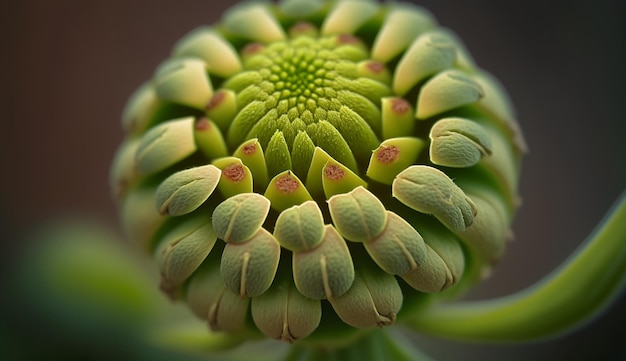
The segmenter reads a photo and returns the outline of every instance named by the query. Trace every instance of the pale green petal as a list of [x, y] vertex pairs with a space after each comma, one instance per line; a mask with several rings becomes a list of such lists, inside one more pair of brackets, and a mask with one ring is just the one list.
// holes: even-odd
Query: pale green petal
[[387, 222], [387, 214], [384, 205], [377, 197], [362, 186], [359, 186], [350, 192], [332, 196], [328, 201], [328, 206], [334, 225], [341, 235], [347, 239], [354, 242], [367, 242], [377, 237], [383, 230]]
[[391, 211], [387, 211], [385, 227], [381, 233], [376, 237], [364, 243], [366, 249], [370, 256], [378, 265], [381, 269], [390, 274], [397, 275], [404, 275], [420, 267], [424, 264], [427, 253], [426, 247], [421, 236], [409, 223], [399, 216]]
[[109, 186], [114, 197], [118, 201], [122, 199], [130, 188], [138, 181], [139, 177], [137, 173], [135, 155], [140, 143], [139, 138], [129, 138], [121, 144], [115, 154], [111, 167], [109, 175]]
[[208, 66], [208, 71], [213, 74], [223, 77], [229, 77], [242, 70], [242, 66], [238, 54], [232, 45], [221, 36], [218, 32], [211, 28], [207, 27], [203, 27], [193, 31], [185, 36], [175, 44], [173, 52], [173, 57], [196, 57], [202, 59]]
[[373, 265], [365, 263], [360, 263], [357, 268], [355, 279], [351, 288], [341, 296], [328, 299], [335, 311], [344, 322], [356, 328], [366, 328], [390, 326], [395, 323], [397, 313], [399, 312], [403, 301], [403, 293], [395, 277], [378, 269]]
[[376, 38], [372, 47], [372, 58], [382, 62], [388, 62], [409, 46], [418, 35], [431, 28], [436, 25], [436, 22], [431, 14], [424, 8], [412, 5], [400, 3], [395, 3], [390, 8], [385, 19], [385, 21]]
[[322, 35], [345, 34], [353, 34], [358, 28], [364, 24], [378, 12], [379, 8], [378, 4], [371, 2], [366, 2], [355, 0], [346, 0], [337, 3], [331, 11], [326, 17], [322, 26]]
[[198, 59], [188, 58], [173, 61], [171, 64], [167, 64], [160, 69], [155, 80], [155, 90], [159, 99], [164, 101], [171, 102], [195, 108], [204, 110], [213, 95], [213, 88], [207, 73], [207, 66], [205, 62]]
[[194, 139], [194, 117], [186, 117], [168, 121], [160, 124], [152, 128], [142, 136], [140, 144], [137, 150], [136, 158], [137, 168], [140, 173], [146, 175], [152, 174], [162, 170], [186, 158], [195, 152], [197, 148]]
[[238, 332], [245, 330], [247, 316], [249, 305], [249, 298], [241, 298], [236, 295], [226, 288], [219, 271], [219, 262], [206, 262], [200, 268], [191, 278], [186, 291], [186, 299], [192, 311], [199, 317], [207, 320], [210, 328], [215, 331]]
[[231, 90], [222, 88], [214, 93], [207, 106], [206, 111], [207, 116], [219, 127], [222, 132], [228, 131], [230, 124], [234, 119], [238, 112], [236, 96], [235, 92]]
[[416, 122], [414, 109], [412, 105], [402, 97], [385, 97], [381, 99], [381, 109], [382, 135], [384, 139], [409, 136], [413, 134]]
[[281, 246], [293, 252], [308, 251], [318, 246], [322, 241], [325, 231], [324, 220], [320, 209], [316, 202], [312, 201], [307, 201], [299, 205], [293, 206], [281, 212], [276, 221], [273, 235], [277, 239]]
[[437, 32], [430, 32], [422, 35], [414, 41], [410, 47], [403, 55], [398, 64], [394, 73], [393, 86], [394, 93], [400, 95], [404, 95], [414, 87], [429, 77], [437, 73], [452, 67], [456, 59], [456, 50], [453, 43], [449, 38], [442, 34]]
[[309, 336], [318, 326], [320, 322], [322, 314], [321, 305], [320, 301], [307, 298], [298, 292], [291, 280], [287, 279], [277, 279], [269, 290], [262, 295], [258, 297], [253, 298], [251, 302], [251, 313], [255, 324], [264, 334], [272, 338], [292, 343], [297, 340]]
[[392, 192], [393, 196], [409, 207], [423, 213], [431, 214], [453, 231], [464, 231], [471, 225], [477, 212], [472, 200], [444, 173], [432, 167], [420, 165], [415, 165], [408, 168], [397, 176], [392, 185]]
[[329, 160], [322, 169], [322, 184], [326, 200], [335, 195], [349, 192], [358, 187], [367, 187], [367, 183], [355, 173], [340, 163], [333, 160]]
[[192, 273], [197, 269], [207, 256], [215, 244], [217, 237], [211, 224], [211, 219], [206, 215], [200, 215], [180, 223], [173, 229], [163, 236], [155, 253], [155, 258], [161, 274], [161, 289], [165, 292], [171, 294], [176, 291], [177, 287], [187, 280]]
[[244, 193], [233, 196], [227, 199], [217, 206], [212, 214], [213, 226], [218, 237], [228, 243], [240, 243], [248, 241], [251, 237], [255, 235], [264, 222], [270, 207], [270, 201], [261, 195], [256, 193]]
[[283, 132], [279, 130], [276, 130], [267, 145], [265, 151], [265, 161], [267, 165], [269, 176], [273, 177], [279, 173], [291, 169], [291, 155], [286, 141]]
[[226, 286], [234, 293], [242, 297], [255, 297], [264, 293], [270, 286], [274, 278], [278, 267], [280, 256], [280, 247], [278, 243], [271, 234], [263, 228], [259, 228], [255, 235], [247, 241], [240, 243], [229, 242], [225, 247], [222, 256], [220, 264], [220, 272]]
[[431, 129], [429, 136], [431, 140], [429, 156], [431, 160], [434, 164], [450, 167], [470, 167], [476, 164], [483, 158], [492, 154], [492, 143], [488, 133], [481, 125], [471, 120], [460, 118], [445, 118], [437, 121]]
[[138, 188], [129, 193], [120, 205], [120, 216], [123, 230], [127, 237], [133, 240], [139, 244], [141, 248], [147, 251], [151, 251], [153, 246], [153, 239], [157, 231], [160, 227], [169, 217], [160, 214], [154, 206], [156, 190], [156, 187], [152, 188]]
[[281, 26], [265, 4], [249, 2], [241, 4], [227, 11], [223, 19], [224, 28], [229, 32], [249, 39], [263, 43], [270, 43], [270, 42], [283, 40], [287, 37]]
[[173, 174], [160, 184], [156, 193], [156, 204], [157, 208], [161, 214], [167, 214], [173, 216], [180, 216], [192, 212], [205, 202], [213, 192], [217, 186], [220, 179], [221, 170], [213, 165], [207, 165], [184, 170]]
[[263, 150], [257, 138], [253, 138], [241, 144], [233, 154], [234, 157], [241, 159], [242, 163], [249, 169], [254, 179], [254, 187], [259, 190], [264, 189], [267, 187], [269, 181], [269, 177], [266, 163]]
[[416, 116], [419, 119], [426, 119], [438, 114], [466, 105], [469, 105], [477, 102], [484, 96], [484, 92], [480, 85], [468, 75], [458, 70], [449, 70], [438, 74], [426, 82], [426, 84], [422, 87], [418, 98]]
[[142, 132], [147, 128], [155, 113], [158, 106], [158, 99], [152, 83], [147, 82], [138, 88], [130, 97], [124, 108], [122, 115], [122, 126], [125, 132], [132, 134], [138, 134]]
[[318, 247], [308, 251], [297, 252], [293, 253], [293, 274], [295, 283], [298, 290], [305, 296], [314, 299], [321, 299], [337, 297], [346, 292], [352, 285], [354, 278], [354, 266], [347, 246], [344, 240], [332, 226], [327, 225], [323, 240]]

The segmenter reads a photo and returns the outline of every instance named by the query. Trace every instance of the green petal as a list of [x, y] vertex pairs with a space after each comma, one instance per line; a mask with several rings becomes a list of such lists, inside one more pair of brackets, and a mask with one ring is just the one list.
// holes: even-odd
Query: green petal
[[230, 147], [235, 148], [241, 144], [245, 139], [246, 136], [255, 124], [259, 122], [261, 118], [268, 114], [265, 103], [261, 101], [253, 101], [248, 104], [242, 109], [241, 109], [232, 122], [229, 128], [228, 133], [227, 140]]
[[422, 88], [418, 97], [416, 117], [419, 119], [426, 119], [438, 114], [466, 105], [475, 103], [481, 99], [484, 95], [484, 91], [477, 82], [463, 72], [456, 70], [449, 70], [438, 74], [429, 80]]
[[372, 58], [385, 63], [391, 60], [408, 47], [415, 38], [420, 34], [436, 25], [436, 22], [431, 14], [424, 8], [412, 5], [400, 3], [395, 3], [388, 12], [384, 22], [376, 38], [372, 47]]
[[491, 155], [492, 151], [492, 144], [489, 136], [486, 130], [479, 124], [470, 120], [462, 118], [445, 118], [437, 121], [431, 129], [429, 136], [431, 140], [429, 156], [431, 160], [434, 164], [450, 167], [470, 167], [478, 163], [483, 157]]
[[309, 336], [318, 326], [320, 322], [322, 314], [321, 305], [320, 301], [307, 298], [298, 292], [290, 279], [277, 279], [269, 290], [262, 295], [258, 297], [253, 298], [251, 302], [251, 311], [254, 322], [259, 329], [266, 335], [272, 338], [292, 343], [297, 340]]
[[514, 342], [538, 340], [571, 332], [601, 312], [622, 293], [626, 282], [626, 243], [623, 238], [626, 233], [626, 193], [622, 193], [614, 208], [609, 212], [598, 228], [579, 249], [564, 264], [543, 280], [528, 288], [512, 295], [490, 300], [459, 303], [434, 307], [411, 320], [411, 325], [414, 329], [447, 338], [469, 341], [496, 342]]
[[233, 154], [233, 156], [239, 158], [245, 166], [247, 166], [251, 173], [254, 180], [254, 185], [256, 189], [264, 189], [267, 187], [269, 180], [268, 172], [263, 150], [260, 144], [256, 138], [253, 138], [241, 144]]
[[281, 13], [287, 16], [294, 18], [299, 18], [308, 16], [315, 13], [320, 10], [324, 7], [325, 3], [324, 1], [316, 0], [283, 0], [279, 2], [278, 7]]
[[386, 84], [390, 85], [392, 78], [391, 73], [384, 63], [378, 61], [372, 60], [366, 60], [358, 63], [357, 66], [357, 73], [359, 77], [366, 77], [377, 81]]
[[359, 263], [353, 285], [347, 292], [340, 296], [329, 299], [335, 311], [341, 319], [352, 327], [361, 328], [383, 327], [392, 325], [395, 321], [403, 301], [403, 293], [395, 277], [378, 269], [375, 265]]
[[399, 216], [391, 211], [386, 211], [386, 222], [383, 231], [376, 237], [364, 243], [366, 250], [381, 269], [390, 274], [397, 275], [404, 275], [411, 271], [419, 268], [424, 264], [426, 256], [426, 247], [421, 236], [409, 223]]
[[453, 277], [445, 262], [433, 248], [427, 246], [424, 260], [420, 265], [420, 266], [401, 276], [410, 286], [419, 291], [428, 293], [439, 292], [448, 287], [452, 282]]
[[401, 97], [386, 97], [381, 99], [382, 137], [385, 139], [408, 136], [412, 135], [415, 127], [416, 120], [414, 114], [414, 109], [411, 104]]
[[155, 173], [164, 169], [184, 159], [195, 152], [197, 148], [194, 139], [194, 134], [193, 130], [195, 121], [193, 117], [186, 117], [168, 121], [160, 124], [152, 128], [142, 136], [140, 145], [137, 150], [136, 158], [137, 168], [139, 172], [146, 175]]
[[296, 286], [300, 292], [305, 296], [314, 299], [321, 299], [337, 297], [346, 292], [351, 286], [354, 280], [354, 268], [351, 256], [344, 240], [332, 226], [327, 225], [325, 231], [323, 240], [318, 247], [308, 251], [296, 252], [293, 255], [293, 273]]
[[241, 71], [242, 66], [237, 53], [231, 44], [227, 41], [215, 30], [207, 27], [203, 27], [193, 31], [185, 36], [174, 45], [173, 57], [194, 57], [202, 59], [208, 66], [208, 71], [221, 77], [229, 77]]
[[246, 241], [242, 243], [228, 243], [224, 249], [221, 260], [220, 267], [220, 272], [225, 284], [233, 293], [237, 294], [241, 297], [255, 297], [264, 293], [270, 286], [275, 276], [278, 267], [280, 256], [280, 247], [278, 243], [270, 233], [263, 228], [259, 228], [256, 234]]
[[198, 59], [189, 58], [172, 60], [172, 63], [166, 64], [160, 69], [155, 80], [155, 90], [159, 99], [195, 108], [204, 110], [213, 95], [213, 88], [210, 80], [207, 74], [207, 66], [205, 62]]
[[227, 156], [228, 152], [222, 133], [216, 124], [207, 118], [200, 118], [195, 122], [194, 131], [194, 137], [196, 144], [201, 152], [208, 158], [211, 159], [223, 157]]
[[154, 206], [156, 189], [156, 188], [142, 188], [136, 189], [129, 193], [122, 203], [120, 211], [122, 227], [126, 236], [139, 244], [141, 248], [147, 251], [152, 251], [152, 241], [159, 228], [169, 217], [161, 215]]
[[246, 326], [246, 321], [249, 304], [249, 298], [242, 299], [226, 288], [219, 271], [219, 262], [205, 262], [191, 278], [186, 290], [186, 299], [192, 311], [199, 317], [207, 320], [211, 329], [215, 331], [236, 332], [240, 332], [244, 330]]
[[136, 90], [130, 97], [124, 108], [122, 115], [122, 126], [125, 132], [131, 134], [138, 134], [144, 131], [149, 125], [158, 105], [158, 99], [152, 83], [145, 83]]
[[379, 140], [371, 127], [360, 115], [347, 106], [342, 106], [338, 112], [328, 112], [328, 122], [332, 124], [340, 133], [350, 147], [356, 158], [361, 160], [369, 158], [372, 150], [378, 146]]
[[156, 202], [157, 208], [161, 214], [167, 214], [173, 216], [180, 216], [192, 212], [205, 202], [215, 189], [220, 179], [221, 170], [213, 165], [206, 165], [177, 172], [170, 176], [159, 185], [156, 194]]
[[460, 232], [466, 230], [472, 223], [476, 214], [476, 208], [471, 199], [444, 173], [432, 167], [421, 166], [411, 166], [397, 176], [392, 185], [392, 195], [406, 205], [420, 212], [433, 215], [451, 230]]
[[270, 208], [270, 203], [268, 199], [257, 193], [245, 193], [236, 195], [225, 200], [216, 207], [213, 213], [213, 226], [218, 237], [228, 243], [241, 243], [247, 241], [256, 234], [263, 224]]
[[337, 3], [331, 11], [326, 17], [322, 27], [322, 35], [347, 34], [354, 34], [358, 28], [364, 24], [377, 13], [379, 9], [379, 5], [375, 3], [350, 0], [346, 0]]
[[333, 160], [329, 160], [322, 169], [322, 184], [326, 200], [335, 195], [349, 192], [358, 187], [367, 187], [367, 183], [356, 174], [346, 167], [339, 163]]
[[233, 157], [223, 157], [215, 160], [211, 163], [222, 171], [219, 184], [218, 182], [218, 189], [225, 199], [238, 194], [253, 192], [253, 178], [251, 173], [247, 166], [245, 166], [239, 158]]
[[132, 186], [139, 180], [136, 167], [136, 160], [135, 156], [140, 143], [139, 138], [129, 138], [121, 144], [115, 154], [111, 167], [109, 175], [109, 186], [113, 195], [116, 200], [121, 200]]
[[368, 191], [364, 187], [360, 186], [348, 193], [342, 194], [332, 196], [328, 201], [328, 206], [333, 223], [341, 235], [347, 239], [354, 242], [367, 242], [377, 237], [383, 230], [387, 221], [387, 214], [384, 205], [375, 195]]
[[276, 210], [282, 211], [295, 205], [301, 204], [312, 199], [312, 198], [307, 189], [297, 177], [291, 171], [287, 170], [275, 176], [270, 182], [264, 194], [271, 202], [272, 207]]
[[276, 221], [273, 235], [277, 239], [281, 246], [293, 252], [308, 251], [318, 246], [322, 241], [325, 231], [324, 220], [320, 209], [316, 202], [312, 201], [307, 201], [299, 205], [293, 206], [281, 212]]
[[426, 143], [419, 138], [409, 137], [402, 137], [400, 138], [393, 138], [385, 140], [372, 154], [367, 170], [366, 175], [372, 179], [379, 182], [390, 185], [398, 174], [415, 163], [422, 150]]
[[[346, 91], [337, 91], [337, 100], [343, 105], [347, 107], [358, 115], [374, 131], [380, 131], [381, 127], [381, 113], [377, 105], [365, 97], [357, 93]], [[371, 132], [365, 125], [358, 121], [359, 127], [364, 128], [357, 130], [356, 126], [353, 130], [346, 130], [346, 132]], [[344, 134], [342, 128], [336, 126], [341, 133]], [[349, 137], [344, 135], [344, 136], [350, 145]]]
[[229, 32], [243, 37], [252, 40], [264, 43], [269, 43], [276, 41], [284, 40], [286, 36], [283, 30], [266, 5], [258, 3], [244, 3], [232, 8], [226, 12], [222, 22], [225, 29]]
[[161, 275], [161, 289], [167, 293], [171, 294], [200, 266], [215, 244], [217, 237], [212, 227], [210, 217], [204, 215], [197, 216], [178, 225], [161, 239], [155, 254], [156, 259]]
[[207, 116], [219, 127], [222, 132], [228, 131], [230, 125], [237, 114], [238, 110], [235, 91], [227, 89], [221, 89], [214, 93], [207, 106], [206, 111]]
[[399, 95], [403, 95], [410, 91], [415, 86], [427, 78], [443, 70], [451, 68], [455, 61], [456, 57], [456, 51], [453, 43], [441, 33], [435, 32], [431, 32], [422, 35], [414, 41], [410, 48], [404, 53], [398, 64], [394, 73], [393, 88], [394, 92]]

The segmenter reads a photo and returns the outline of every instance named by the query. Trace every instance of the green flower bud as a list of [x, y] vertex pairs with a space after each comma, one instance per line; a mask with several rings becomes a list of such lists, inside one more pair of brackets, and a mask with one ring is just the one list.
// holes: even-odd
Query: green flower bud
[[220, 169], [212, 165], [207, 165], [178, 172], [170, 176], [164, 181], [159, 186], [156, 193], [157, 208], [161, 214], [168, 214], [174, 216], [183, 215], [191, 212], [198, 208], [210, 196], [217, 186], [221, 173]]
[[168, 293], [173, 292], [175, 288], [179, 286], [199, 267], [213, 247], [217, 238], [210, 221], [208, 217], [200, 215], [186, 221], [178, 225], [168, 233], [161, 239], [156, 251], [156, 258], [161, 274], [161, 288]]
[[425, 299], [434, 300], [456, 297], [480, 280], [479, 273], [491, 269], [502, 254], [519, 199], [517, 187], [525, 143], [506, 93], [496, 79], [477, 66], [458, 37], [440, 26], [428, 10], [409, 4], [351, 0], [283, 0], [276, 3], [241, 3], [225, 13], [218, 25], [199, 27], [177, 42], [171, 56], [129, 100], [121, 121], [128, 136], [114, 158], [110, 178], [126, 233], [154, 255], [162, 275], [164, 292], [185, 300], [196, 315], [206, 320], [212, 329], [237, 335], [238, 340], [260, 335], [301, 344], [337, 345], [404, 318], [402, 314], [418, 317]]

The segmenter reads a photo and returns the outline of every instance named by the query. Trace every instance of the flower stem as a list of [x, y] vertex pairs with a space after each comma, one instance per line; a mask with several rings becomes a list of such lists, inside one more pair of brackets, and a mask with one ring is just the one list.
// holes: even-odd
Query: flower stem
[[579, 327], [608, 307], [619, 295], [626, 283], [626, 191], [624, 191], [605, 218], [579, 249], [555, 271], [533, 286], [512, 295], [493, 300], [464, 302], [455, 304], [436, 306], [409, 321], [410, 326], [416, 330], [445, 338], [468, 341], [491, 342], [515, 342], [536, 340], [555, 336]]
[[412, 345], [398, 329], [374, 330], [358, 341], [344, 348], [329, 350], [315, 349], [296, 345], [284, 360], [285, 361], [361, 361], [380, 361], [384, 360], [405, 361], [433, 361], [431, 358], [423, 354]]

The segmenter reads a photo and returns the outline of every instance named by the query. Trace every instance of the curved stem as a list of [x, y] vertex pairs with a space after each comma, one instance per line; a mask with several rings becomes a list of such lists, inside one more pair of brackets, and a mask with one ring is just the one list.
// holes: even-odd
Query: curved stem
[[529, 341], [553, 336], [572, 330], [601, 312], [617, 297], [626, 283], [626, 190], [619, 198], [614, 207], [578, 251], [573, 254], [562, 266], [534, 286], [511, 296], [485, 301], [464, 302], [455, 304], [436, 306], [408, 321], [411, 328], [417, 330], [446, 338], [469, 341], [501, 342]]

